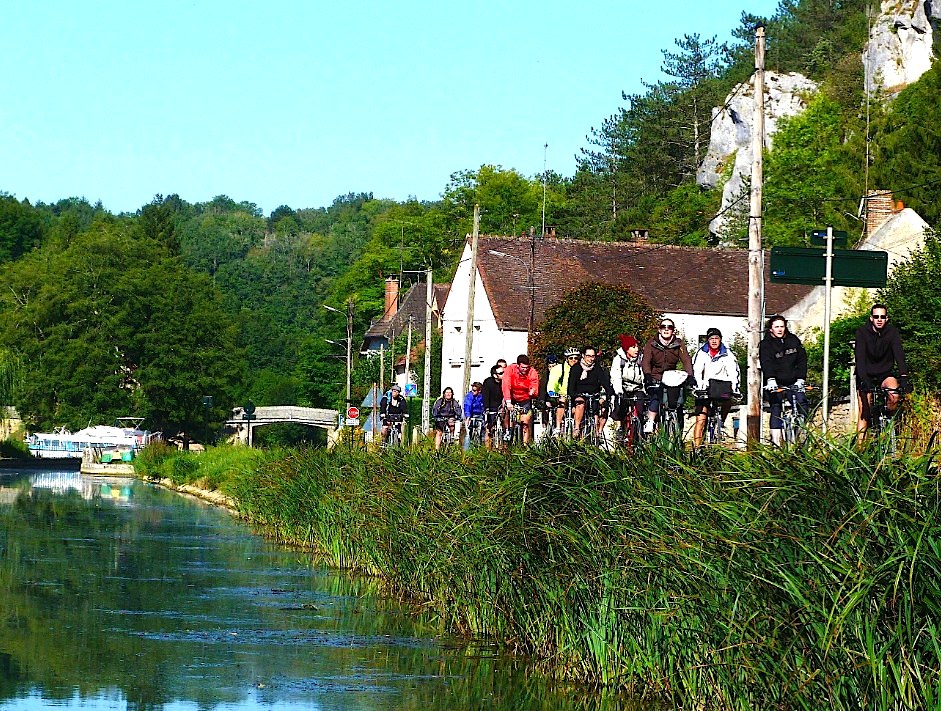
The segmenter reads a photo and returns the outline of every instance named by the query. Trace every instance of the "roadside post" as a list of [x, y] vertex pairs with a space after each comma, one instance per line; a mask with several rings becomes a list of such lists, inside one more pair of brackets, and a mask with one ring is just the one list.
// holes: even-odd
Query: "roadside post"
[[243, 419], [247, 422], [248, 430], [248, 445], [251, 449], [253, 445], [252, 428], [252, 420], [256, 419], [255, 410], [256, 412], [256, 407], [252, 401], [248, 401], [243, 408]]

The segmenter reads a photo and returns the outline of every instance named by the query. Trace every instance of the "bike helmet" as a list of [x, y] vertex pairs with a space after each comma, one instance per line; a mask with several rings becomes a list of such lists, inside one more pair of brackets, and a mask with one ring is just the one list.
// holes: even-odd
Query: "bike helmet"
[[571, 347], [566, 349], [563, 355], [567, 358], [576, 356], [580, 356], [580, 352], [577, 348]]

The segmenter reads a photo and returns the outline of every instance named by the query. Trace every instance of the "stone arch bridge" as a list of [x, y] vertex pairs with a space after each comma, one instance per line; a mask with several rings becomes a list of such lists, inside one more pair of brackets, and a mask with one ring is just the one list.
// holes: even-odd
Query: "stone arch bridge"
[[255, 408], [253, 419], [249, 420], [244, 419], [244, 408], [240, 407], [233, 408], [233, 417], [226, 422], [227, 426], [234, 428], [239, 439], [251, 445], [252, 441], [252, 433], [257, 427], [278, 423], [293, 423], [322, 428], [327, 430], [328, 443], [335, 439], [338, 424], [339, 412], [331, 409], [294, 406], [260, 406]]

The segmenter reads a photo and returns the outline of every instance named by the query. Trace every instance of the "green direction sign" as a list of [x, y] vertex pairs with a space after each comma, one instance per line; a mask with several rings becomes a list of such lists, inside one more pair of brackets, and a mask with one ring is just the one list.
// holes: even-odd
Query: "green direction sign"
[[[832, 285], [839, 286], [877, 288], [885, 286], [887, 279], [888, 253], [884, 251], [864, 250], [834, 250], [832, 270]], [[825, 250], [815, 248], [773, 247], [771, 251], [770, 269], [772, 282], [817, 285], [824, 284], [826, 268]]]
[[[813, 245], [818, 245], [825, 246], [827, 238], [827, 231], [825, 230], [815, 230], [811, 233], [810, 242]], [[841, 230], [833, 230], [832, 234], [833, 244], [837, 246], [845, 246], [848, 241], [848, 232]]]

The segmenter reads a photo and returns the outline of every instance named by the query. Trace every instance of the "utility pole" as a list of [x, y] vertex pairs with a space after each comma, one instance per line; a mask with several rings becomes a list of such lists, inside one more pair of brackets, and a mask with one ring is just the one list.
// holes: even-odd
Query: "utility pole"
[[384, 382], [384, 343], [380, 347], [380, 362], [379, 381], [378, 385], [381, 393], [385, 393]]
[[544, 143], [544, 165], [542, 185], [543, 189], [542, 214], [542, 237], [545, 238], [546, 232], [546, 206], [547, 184], [547, 153], [548, 143]]
[[534, 282], [535, 266], [535, 257], [536, 239], [534, 226], [530, 226], [530, 251], [529, 274], [529, 280], [528, 287], [530, 299], [530, 310], [528, 324], [527, 353], [529, 352], [529, 340], [532, 338], [534, 325], [535, 295], [535, 286]]
[[474, 213], [473, 231], [471, 239], [471, 252], [470, 273], [468, 291], [468, 301], [465, 334], [464, 372], [462, 398], [469, 392], [472, 378], [472, 359], [474, 324], [474, 308], [477, 271], [477, 261], [480, 213], [479, 204], [475, 204]]
[[426, 271], [426, 312], [425, 335], [424, 374], [424, 393], [422, 411], [422, 422], [423, 434], [427, 434], [430, 428], [431, 392], [431, 362], [432, 340], [432, 309], [433, 291], [432, 270], [430, 266]]
[[408, 319], [407, 340], [405, 362], [405, 386], [406, 388], [411, 381], [410, 364], [410, 358], [412, 338], [412, 330], [414, 317], [410, 314]]
[[764, 125], [764, 74], [765, 52], [765, 28], [760, 25], [756, 27], [754, 101], [752, 137], [752, 150], [753, 154], [750, 201], [748, 266], [749, 270], [748, 319], [748, 393], [746, 424], [748, 443], [760, 441], [761, 421], [761, 378], [758, 359], [763, 299], [762, 206]]
[[353, 299], [349, 298], [347, 302], [347, 339], [346, 343], [347, 347], [346, 358], [346, 404], [348, 408], [351, 403], [351, 378], [352, 356], [353, 323], [354, 315], [354, 306]]

